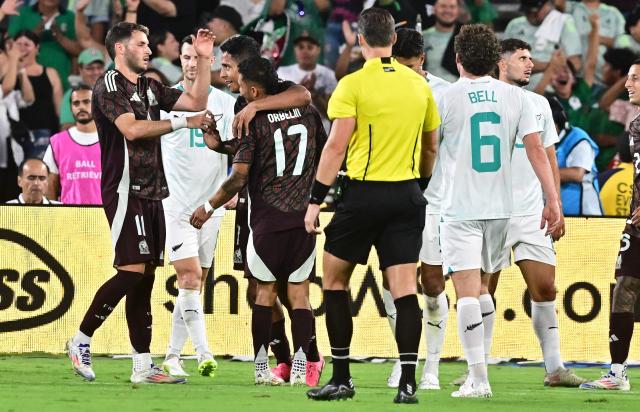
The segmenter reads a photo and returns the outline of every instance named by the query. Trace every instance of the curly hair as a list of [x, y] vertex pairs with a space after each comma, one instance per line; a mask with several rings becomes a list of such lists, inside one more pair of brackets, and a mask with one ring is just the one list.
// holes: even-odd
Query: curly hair
[[454, 49], [459, 58], [462, 65], [466, 71], [476, 76], [483, 76], [492, 72], [500, 59], [500, 54], [501, 48], [495, 33], [487, 26], [483, 24], [471, 24], [462, 27], [459, 34], [455, 38]]

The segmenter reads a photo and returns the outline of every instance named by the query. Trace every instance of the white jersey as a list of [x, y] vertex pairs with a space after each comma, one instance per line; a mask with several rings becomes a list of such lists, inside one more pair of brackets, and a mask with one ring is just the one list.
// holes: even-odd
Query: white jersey
[[[428, 202], [426, 209], [428, 214], [439, 214], [442, 194], [442, 171], [439, 162], [439, 155], [435, 159], [434, 169], [428, 187], [425, 191], [424, 195]], [[442, 113], [442, 108], [441, 104], [444, 93], [446, 92], [451, 85], [451, 83], [428, 72], [427, 76], [427, 80], [432, 89], [433, 96], [440, 114]]]
[[[216, 192], [227, 176], [227, 156], [211, 150], [205, 145], [202, 130], [183, 128], [162, 136], [161, 140], [163, 163], [170, 194], [163, 202], [164, 209], [171, 212], [181, 214], [190, 214]], [[207, 109], [213, 114], [216, 125], [223, 141], [231, 139], [235, 100], [227, 94], [210, 86], [208, 98]], [[170, 113], [161, 112], [161, 119], [169, 119], [175, 117], [192, 116], [192, 112], [171, 111]], [[214, 210], [214, 216], [224, 216], [224, 207]], [[182, 89], [182, 84], [173, 86]]]
[[[542, 187], [527, 156], [521, 136], [518, 136], [513, 151], [511, 165], [512, 163], [512, 176], [513, 206], [512, 215], [517, 216], [526, 216], [536, 214], [540, 214], [544, 206], [543, 201], [543, 194]], [[550, 106], [547, 99], [543, 96], [533, 92], [525, 90], [525, 96], [530, 101], [534, 111], [539, 128], [542, 130], [541, 135], [542, 144], [546, 148], [553, 145], [559, 141], [559, 140]]]
[[510, 218], [512, 210], [511, 170], [512, 151], [517, 135], [522, 136], [541, 131], [536, 120], [530, 101], [525, 96], [523, 90], [487, 76], [475, 79], [462, 78], [450, 86], [447, 92], [442, 98], [441, 127], [442, 138], [439, 153], [443, 179], [443, 194], [441, 208], [441, 216], [446, 221], [500, 219]]

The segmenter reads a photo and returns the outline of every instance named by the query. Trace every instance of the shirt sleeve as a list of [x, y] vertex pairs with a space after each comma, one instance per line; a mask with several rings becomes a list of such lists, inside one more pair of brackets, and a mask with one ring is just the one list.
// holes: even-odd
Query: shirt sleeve
[[566, 167], [579, 167], [584, 169], [588, 172], [590, 172], [594, 163], [595, 159], [595, 154], [593, 149], [590, 144], [587, 140], [583, 140], [575, 146], [573, 150], [568, 154], [566, 162]]
[[536, 114], [538, 112], [530, 100], [524, 94], [522, 90], [517, 89], [520, 93], [522, 103], [518, 125], [518, 137], [524, 141], [524, 137], [533, 133], [538, 133], [543, 131], [536, 118]]
[[438, 110], [431, 88], [427, 86], [428, 93], [427, 100], [428, 102], [423, 125], [423, 132], [428, 132], [434, 130], [440, 126], [441, 122], [440, 116]]
[[224, 103], [222, 106], [223, 108], [222, 127], [218, 129], [222, 141], [228, 141], [233, 139], [233, 133], [232, 128], [234, 116], [234, 107], [235, 103], [234, 99], [229, 96], [225, 95]]
[[337, 118], [355, 118], [357, 114], [356, 110], [357, 100], [356, 92], [350, 83], [348, 77], [344, 78], [338, 83], [336, 88], [331, 96], [328, 104], [327, 113], [329, 119], [333, 120]]
[[569, 16], [566, 20], [564, 24], [560, 41], [561, 45], [565, 52], [566, 56], [582, 55], [582, 46], [579, 34], [576, 27], [575, 22], [572, 16]]
[[250, 130], [250, 134], [246, 135], [240, 139], [239, 146], [235, 155], [234, 156], [233, 163], [245, 163], [250, 165], [253, 163], [256, 146], [255, 135], [255, 129], [252, 123]]
[[550, 107], [548, 103], [543, 106], [542, 116], [544, 124], [543, 127], [543, 147], [547, 148], [559, 142], [559, 137], [553, 119], [553, 115]]
[[99, 79], [94, 87], [93, 96], [96, 105], [93, 107], [101, 111], [106, 118], [111, 122], [115, 122], [118, 117], [126, 113], [135, 113], [126, 94], [124, 87], [118, 85], [118, 81], [117, 77], [121, 74], [114, 76], [110, 76], [105, 83], [105, 77]]
[[156, 97], [156, 99], [161, 110], [168, 112], [172, 111], [177, 101], [183, 92], [179, 89], [166, 86], [157, 81], [153, 79], [149, 79], [149, 87]]
[[59, 170], [55, 161], [53, 154], [52, 146], [50, 144], [47, 148], [43, 158], [43, 162], [48, 166], [50, 173], [59, 174]]

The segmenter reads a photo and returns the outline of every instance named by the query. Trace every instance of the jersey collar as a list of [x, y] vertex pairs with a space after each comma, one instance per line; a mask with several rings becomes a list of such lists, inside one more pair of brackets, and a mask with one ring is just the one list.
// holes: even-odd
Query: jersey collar
[[378, 65], [396, 65], [397, 63], [396, 59], [391, 57], [381, 57], [377, 58], [374, 58], [370, 59], [365, 62], [363, 67], [365, 68], [369, 66]]

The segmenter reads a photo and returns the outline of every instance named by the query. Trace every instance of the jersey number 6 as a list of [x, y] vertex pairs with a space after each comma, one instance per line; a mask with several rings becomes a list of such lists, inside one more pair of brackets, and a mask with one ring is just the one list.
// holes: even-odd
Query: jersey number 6
[[[472, 168], [479, 173], [492, 172], [499, 170], [501, 166], [500, 147], [501, 143], [499, 137], [494, 135], [481, 135], [480, 128], [481, 123], [500, 124], [501, 117], [496, 112], [481, 112], [474, 114], [471, 118], [471, 139], [472, 161]], [[482, 160], [482, 146], [492, 146], [493, 160], [484, 162]]]

